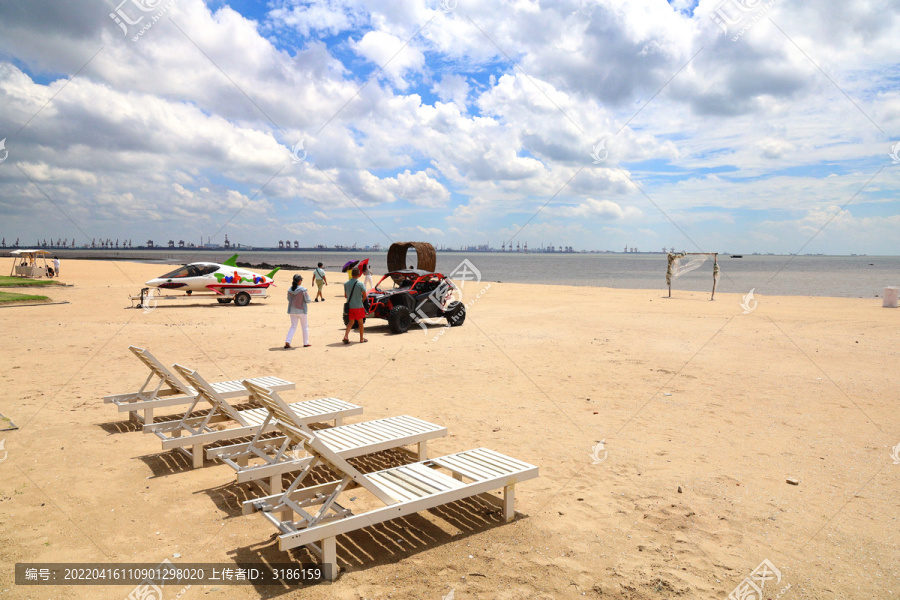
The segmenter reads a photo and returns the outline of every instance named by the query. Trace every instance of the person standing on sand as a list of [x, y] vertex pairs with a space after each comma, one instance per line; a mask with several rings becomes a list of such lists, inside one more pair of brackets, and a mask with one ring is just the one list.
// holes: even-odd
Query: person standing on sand
[[302, 281], [302, 277], [299, 273], [293, 276], [291, 288], [287, 291], [288, 305], [288, 313], [291, 319], [291, 326], [288, 332], [285, 343], [284, 348], [289, 349], [292, 340], [297, 328], [298, 321], [301, 323], [303, 342], [304, 347], [309, 347], [308, 316], [308, 304], [310, 300], [307, 289], [301, 285]]
[[344, 344], [349, 344], [349, 335], [355, 320], [359, 324], [360, 344], [368, 341], [364, 336], [364, 321], [366, 314], [364, 306], [365, 286], [359, 281], [360, 273], [359, 269], [354, 267], [351, 272], [351, 279], [344, 284], [345, 296], [347, 300], [348, 310], [348, 322], [346, 328], [345, 335], [342, 340]]
[[59, 277], [60, 266], [60, 262], [58, 256], [54, 256], [53, 262], [54, 268], [54, 272], [56, 277]]
[[317, 288], [317, 294], [314, 302], [319, 302], [320, 296], [324, 303], [325, 299], [323, 293], [323, 285], [327, 285], [327, 279], [323, 267], [323, 263], [319, 262], [316, 269], [314, 271], [314, 278]]
[[366, 291], [374, 288], [372, 276], [371, 269], [367, 262], [364, 267], [364, 273], [365, 277], [364, 278]]

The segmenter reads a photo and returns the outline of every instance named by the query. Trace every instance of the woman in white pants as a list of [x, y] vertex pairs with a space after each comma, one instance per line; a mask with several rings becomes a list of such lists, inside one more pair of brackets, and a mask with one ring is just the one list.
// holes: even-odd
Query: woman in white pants
[[365, 265], [364, 276], [364, 283], [366, 290], [370, 290], [374, 287], [372, 274], [371, 269], [368, 263]]
[[309, 347], [308, 316], [308, 304], [311, 300], [309, 296], [306, 288], [301, 285], [302, 281], [302, 277], [299, 273], [293, 276], [291, 288], [287, 291], [288, 303], [288, 313], [291, 319], [291, 326], [287, 335], [284, 348], [291, 348], [291, 342], [296, 331], [299, 320], [302, 329], [303, 343], [304, 347]]

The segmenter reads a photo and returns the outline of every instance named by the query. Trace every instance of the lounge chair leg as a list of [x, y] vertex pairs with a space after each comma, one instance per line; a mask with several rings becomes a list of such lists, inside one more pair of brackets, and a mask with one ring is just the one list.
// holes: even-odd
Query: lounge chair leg
[[513, 521], [515, 517], [515, 484], [504, 486], [503, 511], [504, 519], [506, 523]]
[[336, 560], [336, 537], [329, 537], [322, 540], [321, 546], [323, 555], [322, 559], [326, 572], [326, 577], [332, 581], [336, 579], [338, 574], [338, 568]]
[[423, 461], [427, 459], [427, 441], [423, 441], [418, 443], [418, 460]]
[[[281, 494], [283, 490], [282, 485], [282, 474], [277, 474], [270, 477], [269, 490], [269, 495]], [[286, 508], [280, 512], [279, 520], [283, 522], [288, 521], [293, 521], [293, 512], [290, 508]]]
[[343, 416], [340, 415], [336, 417], [335, 418], [334, 420], [335, 426], [339, 426], [343, 424]]
[[246, 467], [248, 464], [248, 457], [247, 455], [243, 455], [237, 458], [237, 464], [241, 467]]
[[203, 467], [204, 463], [203, 444], [195, 444], [192, 451], [193, 463], [193, 468], [199, 468]]
[[151, 408], [149, 409], [145, 409], [144, 412], [143, 423], [146, 424], [152, 424], [154, 419], [153, 414], [153, 409]]

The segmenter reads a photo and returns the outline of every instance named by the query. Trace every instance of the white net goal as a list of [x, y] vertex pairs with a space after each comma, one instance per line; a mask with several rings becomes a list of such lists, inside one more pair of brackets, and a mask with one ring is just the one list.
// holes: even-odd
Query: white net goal
[[675, 279], [685, 274], [695, 270], [702, 266], [711, 258], [713, 262], [713, 275], [711, 300], [714, 300], [715, 293], [720, 274], [720, 270], [717, 260], [717, 253], [668, 253], [668, 263], [666, 275], [666, 279], [669, 293], [668, 297], [671, 297], [672, 284]]

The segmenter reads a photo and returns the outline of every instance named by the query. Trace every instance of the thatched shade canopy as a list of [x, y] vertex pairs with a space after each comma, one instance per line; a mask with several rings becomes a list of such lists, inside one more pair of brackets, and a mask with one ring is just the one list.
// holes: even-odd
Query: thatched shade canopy
[[407, 251], [411, 248], [416, 249], [417, 259], [417, 269], [433, 272], [436, 267], [436, 252], [434, 248], [430, 243], [422, 242], [395, 242], [390, 247], [388, 251], [387, 260], [388, 271], [393, 271], [402, 270], [407, 268], [406, 259]]

